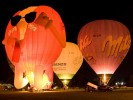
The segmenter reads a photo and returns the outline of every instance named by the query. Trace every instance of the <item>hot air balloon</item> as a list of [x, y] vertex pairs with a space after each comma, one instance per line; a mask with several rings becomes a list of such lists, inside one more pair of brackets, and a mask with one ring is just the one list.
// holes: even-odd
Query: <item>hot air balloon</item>
[[127, 27], [118, 21], [112, 20], [102, 19], [104, 20], [96, 20], [88, 23], [84, 26], [81, 29], [78, 35], [78, 45], [82, 53], [84, 58], [86, 61], [96, 73], [99, 77], [101, 81], [100, 85], [101, 84], [107, 85], [111, 77], [119, 66], [125, 57], [129, 50], [131, 43], [131, 38], [130, 33]]
[[83, 62], [83, 57], [81, 51], [79, 49], [78, 45], [74, 43], [70, 42], [66, 42], [66, 47], [64, 48], [63, 49], [60, 55], [53, 65], [53, 69], [55, 73], [62, 82], [64, 86], [68, 85], [68, 84], [73, 77], [77, 72], [81, 66]]
[[1, 42], [5, 45], [5, 49], [8, 57], [11, 62], [15, 67], [15, 72], [14, 70], [15, 75], [14, 80], [14, 84], [17, 89], [23, 88], [25, 86], [30, 82], [30, 86], [39, 90], [39, 89], [50, 88], [51, 85], [53, 81], [53, 72], [52, 65], [56, 60], [60, 54], [62, 50], [62, 48], [64, 48], [66, 44], [66, 39], [64, 23], [63, 23], [61, 18], [59, 14], [52, 8], [48, 6], [42, 5], [40, 6], [32, 6], [17, 12], [13, 16], [9, 22], [6, 29], [5, 36], [4, 40]]

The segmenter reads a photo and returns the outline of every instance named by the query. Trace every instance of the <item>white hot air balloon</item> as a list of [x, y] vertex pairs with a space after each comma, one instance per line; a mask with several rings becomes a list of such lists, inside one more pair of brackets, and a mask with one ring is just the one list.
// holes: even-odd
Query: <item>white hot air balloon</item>
[[53, 69], [56, 74], [58, 77], [62, 82], [64, 86], [67, 85], [68, 85], [68, 84], [73, 77], [77, 72], [81, 66], [83, 62], [83, 57], [81, 51], [79, 49], [78, 45], [70, 42], [66, 42], [66, 47], [64, 48], [63, 49], [59, 57], [53, 65]]

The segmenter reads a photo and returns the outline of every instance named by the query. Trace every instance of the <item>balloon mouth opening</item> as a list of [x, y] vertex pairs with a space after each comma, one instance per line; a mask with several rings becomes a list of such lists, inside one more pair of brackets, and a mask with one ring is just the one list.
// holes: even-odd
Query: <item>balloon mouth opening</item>
[[100, 80], [100, 85], [108, 85], [109, 82], [112, 76], [112, 74], [98, 74], [98, 76]]
[[61, 80], [63, 84], [63, 86], [68, 86], [68, 85], [70, 81], [70, 79], [61, 79]]

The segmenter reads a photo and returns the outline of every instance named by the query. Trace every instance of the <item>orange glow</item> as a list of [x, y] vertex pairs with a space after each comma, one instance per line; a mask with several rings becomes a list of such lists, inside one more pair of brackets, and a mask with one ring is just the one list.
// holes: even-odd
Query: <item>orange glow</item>
[[105, 85], [107, 81], [106, 78], [106, 74], [103, 74], [103, 78], [102, 81]]
[[[60, 54], [62, 50], [62, 48], [64, 48], [66, 44], [66, 40], [65, 27], [59, 14], [52, 8], [48, 6], [33, 6], [25, 9], [21, 11], [18, 11], [9, 22], [6, 29], [5, 36], [4, 40], [1, 42], [5, 45], [5, 49], [8, 57], [11, 62], [15, 67], [15, 72], [14, 83], [15, 87], [19, 88], [23, 88], [29, 81], [30, 85], [37, 89], [43, 89], [47, 82], [52, 83], [53, 81], [53, 72], [52, 65], [56, 60]], [[28, 81], [26, 84], [24, 81], [23, 75], [24, 71], [26, 73], [26, 77]], [[43, 76], [46, 74], [47, 78]], [[20, 18], [19, 20], [14, 18]], [[44, 15], [41, 14], [46, 14]]]

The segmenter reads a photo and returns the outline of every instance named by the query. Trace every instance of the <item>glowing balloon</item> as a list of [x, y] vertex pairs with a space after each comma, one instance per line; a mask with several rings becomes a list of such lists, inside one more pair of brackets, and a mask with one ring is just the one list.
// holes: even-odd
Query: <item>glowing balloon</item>
[[64, 48], [63, 49], [59, 57], [53, 65], [53, 69], [56, 74], [61, 81], [62, 81], [64, 85], [68, 85], [69, 82], [77, 72], [81, 66], [83, 61], [83, 57], [81, 51], [79, 49], [78, 45], [74, 43], [68, 42], [66, 42], [66, 47]]
[[78, 45], [84, 57], [84, 58], [87, 62], [97, 74], [98, 74], [101, 78], [103, 74], [103, 78], [101, 79], [104, 84], [107, 84], [112, 75], [116, 70], [125, 57], [129, 50], [131, 43], [131, 38], [130, 33], [126, 26], [121, 23], [117, 21], [111, 20], [96, 20], [86, 24], [86, 25], [82, 27], [78, 35]]
[[14, 83], [15, 87], [19, 89], [25, 86], [29, 82], [31, 86], [37, 89], [42, 89], [48, 85], [49, 87], [53, 81], [53, 72], [52, 65], [56, 60], [60, 54], [63, 48], [65, 47], [66, 43], [65, 28], [61, 18], [59, 14], [52, 8], [48, 6], [32, 6], [20, 11], [19, 11], [12, 17], [7, 26], [4, 40], [1, 42], [5, 45], [5, 49], [8, 57], [11, 62], [15, 67], [15, 74]]

